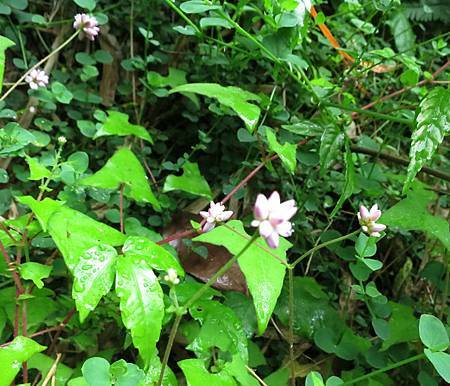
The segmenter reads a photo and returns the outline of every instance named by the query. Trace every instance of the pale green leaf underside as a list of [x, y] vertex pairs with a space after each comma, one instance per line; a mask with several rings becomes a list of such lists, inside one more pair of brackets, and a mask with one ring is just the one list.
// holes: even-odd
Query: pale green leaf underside
[[436, 87], [420, 102], [419, 113], [416, 120], [416, 127], [411, 138], [412, 139], [409, 156], [410, 160], [407, 172], [407, 178], [403, 188], [403, 192], [407, 191], [416, 175], [429, 159], [430, 160], [440, 143], [442, 143], [444, 137], [450, 133], [450, 111], [449, 107], [450, 95], [450, 90], [442, 87]]
[[120, 256], [117, 261], [116, 284], [116, 292], [120, 299], [120, 304], [121, 316], [125, 326], [130, 330], [134, 346], [138, 349], [140, 354], [144, 361], [146, 367], [149, 365], [156, 352], [156, 344], [159, 340], [164, 314], [164, 309], [163, 292], [156, 276], [148, 263], [141, 257], [136, 256], [126, 257]]
[[236, 113], [244, 122], [249, 130], [249, 131], [253, 131], [258, 121], [260, 113], [260, 107], [248, 102], [248, 100], [252, 100], [259, 101], [259, 97], [254, 94], [237, 87], [231, 86], [225, 87], [215, 83], [192, 83], [179, 86], [171, 90], [170, 93], [181, 92], [189, 92], [198, 94], [217, 99], [220, 103], [233, 109]]
[[270, 150], [276, 153], [280, 158], [283, 164], [290, 173], [293, 174], [295, 173], [297, 161], [296, 156], [296, 152], [297, 144], [285, 143], [282, 145], [278, 142], [275, 135], [269, 128], [266, 132], [267, 138], [269, 145]]
[[0, 386], [9, 386], [21, 368], [21, 363], [26, 361], [32, 357], [36, 353], [43, 351], [46, 347], [40, 345], [31, 339], [21, 336], [17, 336], [10, 345], [0, 348], [0, 371], [1, 377], [0, 382]]
[[147, 176], [144, 169], [139, 161], [131, 150], [127, 148], [121, 148], [108, 160], [104, 166], [93, 175], [83, 178], [80, 182], [81, 184], [105, 189], [118, 189], [121, 184], [125, 184], [124, 195], [139, 202], [146, 202], [151, 204], [155, 209], [159, 210], [160, 206], [158, 201], [150, 188]]
[[428, 209], [428, 204], [436, 199], [436, 195], [433, 191], [426, 190], [418, 183], [413, 185], [413, 189], [408, 192], [408, 196], [386, 211], [380, 220], [380, 222], [389, 226], [395, 226], [407, 231], [415, 230], [424, 232], [440, 240], [447, 249], [450, 249], [450, 235], [448, 222], [442, 218], [431, 214]]
[[108, 111], [108, 116], [103, 124], [100, 128], [95, 134], [94, 139], [103, 136], [108, 136], [112, 135], [123, 136], [132, 135], [145, 140], [151, 143], [153, 143], [151, 136], [145, 128], [139, 125], [136, 125], [129, 123], [129, 116], [123, 113], [112, 110]]
[[115, 264], [117, 256], [116, 250], [112, 247], [106, 244], [102, 244], [91, 248], [84, 252], [80, 257], [79, 261], [74, 270], [74, 282], [72, 290], [72, 296], [75, 301], [77, 309], [80, 315], [80, 321], [83, 322], [90, 312], [94, 310], [103, 296], [109, 292], [114, 282], [115, 270]]
[[425, 354], [441, 377], [448, 383], [450, 383], [450, 355], [444, 352], [433, 352], [429, 349], [425, 349], [424, 352]]
[[[276, 249], [270, 249], [262, 238], [258, 238], [238, 260], [239, 265], [246, 278], [247, 284], [254, 301], [257, 317], [259, 335], [265, 331], [282, 288], [286, 268], [275, 256], [284, 261], [286, 258], [286, 250], [292, 245], [286, 240], [280, 237], [280, 246]], [[248, 241], [250, 237], [245, 231], [241, 221], [233, 220], [228, 222], [226, 227], [222, 226], [216, 228], [195, 238], [194, 241], [199, 241], [224, 246], [228, 251], [234, 255], [238, 254]], [[227, 227], [232, 227], [235, 231], [228, 229]]]
[[212, 193], [210, 188], [206, 180], [200, 173], [198, 165], [196, 163], [186, 162], [183, 166], [183, 174], [180, 176], [171, 175], [167, 176], [163, 189], [164, 192], [167, 192], [175, 190], [180, 190], [192, 194], [204, 197], [208, 199], [212, 199]]
[[29, 206], [39, 221], [44, 231], [48, 231], [53, 240], [62, 254], [67, 265], [70, 271], [73, 271], [78, 263], [81, 255], [87, 250], [95, 246], [103, 244], [107, 244], [111, 246], [120, 246], [125, 242], [126, 236], [116, 230], [77, 211], [67, 207], [61, 202], [47, 198], [42, 201], [37, 201], [29, 196], [18, 197], [18, 201]]

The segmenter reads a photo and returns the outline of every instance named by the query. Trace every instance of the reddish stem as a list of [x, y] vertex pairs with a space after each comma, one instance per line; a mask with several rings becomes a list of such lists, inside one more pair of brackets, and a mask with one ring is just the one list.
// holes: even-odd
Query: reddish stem
[[6, 226], [2, 223], [0, 223], [0, 227], [14, 243], [17, 243], [17, 241], [10, 232]]
[[[425, 79], [419, 82], [414, 86], [408, 86], [380, 98], [362, 107], [362, 109], [366, 110], [369, 109], [374, 106], [374, 105], [392, 98], [401, 94], [415, 87], [421, 86], [428, 83], [432, 82], [433, 79], [442, 72], [449, 66], [450, 66], [450, 61], [448, 61], [432, 74], [430, 79]], [[356, 118], [358, 115], [358, 113], [352, 113], [352, 118]]]

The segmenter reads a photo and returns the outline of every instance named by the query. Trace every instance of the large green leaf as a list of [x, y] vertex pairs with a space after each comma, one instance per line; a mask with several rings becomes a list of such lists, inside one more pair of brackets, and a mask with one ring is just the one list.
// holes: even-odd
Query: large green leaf
[[3, 78], [5, 66], [5, 50], [9, 47], [15, 45], [15, 43], [9, 39], [0, 35], [0, 92], [1, 94], [3, 82]]
[[411, 138], [411, 144], [409, 156], [410, 160], [407, 172], [407, 178], [403, 188], [404, 193], [407, 191], [415, 177], [427, 161], [429, 161], [439, 145], [443, 141], [444, 137], [450, 133], [450, 109], [448, 108], [450, 97], [450, 89], [441, 87], [436, 87], [420, 102], [419, 111], [416, 121], [416, 127]]
[[275, 135], [272, 130], [268, 129], [267, 128], [266, 133], [268, 142], [270, 150], [276, 153], [280, 158], [283, 164], [288, 171], [292, 174], [294, 174], [296, 167], [297, 162], [296, 155], [296, 151], [297, 145], [295, 144], [287, 143], [287, 142], [282, 145], [278, 142]]
[[179, 86], [171, 90], [170, 93], [181, 92], [188, 92], [200, 94], [212, 98], [216, 98], [220, 103], [233, 109], [236, 113], [244, 122], [249, 131], [253, 131], [257, 125], [260, 113], [260, 108], [253, 104], [247, 101], [252, 100], [259, 101], [259, 97], [252, 93], [237, 87], [231, 86], [225, 87], [215, 83], [192, 83]]
[[147, 238], [138, 236], [131, 236], [127, 238], [122, 250], [125, 256], [137, 256], [143, 258], [153, 269], [165, 271], [167, 272], [170, 267], [176, 270], [179, 276], [184, 276], [184, 271], [176, 258], [165, 249]]
[[116, 111], [110, 110], [106, 119], [103, 124], [95, 134], [94, 139], [103, 136], [108, 136], [113, 135], [122, 136], [133, 135], [137, 137], [145, 140], [151, 143], [153, 143], [150, 135], [146, 129], [140, 125], [136, 125], [129, 123], [129, 115]]
[[[246, 278], [247, 284], [254, 301], [258, 323], [258, 330], [261, 335], [266, 328], [271, 316], [282, 288], [286, 267], [275, 256], [284, 261], [286, 258], [286, 250], [290, 248], [291, 244], [286, 240], [281, 238], [279, 248], [269, 250], [265, 242], [262, 238], [258, 238], [242, 255], [238, 260], [239, 265]], [[241, 222], [236, 220], [232, 220], [227, 223], [227, 227], [223, 226], [218, 227], [197, 237], [193, 240], [224, 246], [234, 255], [238, 254], [243, 248], [250, 237], [245, 231]], [[229, 230], [230, 227], [235, 230]]]
[[126, 327], [130, 330], [133, 342], [143, 359], [146, 366], [150, 366], [149, 365], [156, 352], [156, 344], [159, 339], [164, 315], [164, 308], [163, 293], [157, 278], [150, 266], [142, 256], [120, 256], [117, 261], [116, 291], [120, 299], [120, 307], [122, 319]]
[[327, 126], [324, 131], [321, 137], [319, 155], [320, 153], [320, 161], [321, 173], [325, 173], [326, 170], [330, 167], [332, 163], [336, 161], [338, 155], [343, 143], [344, 138], [344, 134], [338, 128], [331, 126]]
[[191, 386], [204, 386], [208, 385], [213, 386], [237, 386], [237, 384], [233, 378], [227, 372], [223, 371], [219, 373], [213, 374], [208, 372], [203, 361], [199, 359], [186, 359], [178, 362], [179, 367], [181, 368], [187, 380], [187, 384]]
[[405, 342], [410, 342], [418, 339], [419, 336], [418, 331], [418, 320], [414, 317], [412, 308], [402, 304], [390, 302], [392, 309], [392, 313], [388, 323], [388, 338], [383, 342], [381, 350], [383, 351], [398, 343]]
[[32, 357], [36, 353], [43, 351], [46, 347], [42, 346], [30, 339], [22, 336], [17, 336], [10, 345], [0, 348], [0, 371], [1, 375], [0, 382], [0, 386], [9, 386], [21, 368], [21, 363], [26, 361]]
[[47, 198], [42, 201], [37, 201], [29, 196], [24, 196], [17, 198], [21, 203], [29, 206], [39, 221], [44, 231], [48, 231], [53, 240], [62, 254], [69, 269], [73, 272], [80, 259], [80, 257], [87, 250], [95, 246], [106, 244], [113, 246], [121, 246], [125, 241], [127, 237], [118, 231], [83, 214], [82, 213], [67, 207], [61, 202]]
[[200, 173], [199, 168], [197, 163], [186, 162], [183, 166], [183, 175], [179, 176], [171, 175], [167, 176], [163, 189], [164, 192], [179, 190], [210, 199], [212, 198], [212, 193], [210, 188], [207, 182], [204, 178]]
[[106, 189], [118, 189], [121, 184], [125, 184], [124, 195], [139, 202], [149, 202], [155, 209], [159, 210], [160, 206], [158, 201], [150, 188], [147, 176], [143, 167], [132, 151], [128, 148], [121, 148], [113, 155], [99, 171], [92, 175], [82, 179], [80, 183], [86, 185]]
[[102, 244], [91, 248], [84, 252], [80, 257], [79, 261], [74, 270], [74, 282], [72, 290], [72, 296], [76, 302], [76, 307], [80, 314], [80, 321], [83, 322], [90, 312], [94, 310], [103, 296], [107, 294], [110, 290], [114, 281], [115, 271], [115, 264], [117, 256], [116, 250], [112, 247], [106, 244]]
[[436, 195], [434, 192], [427, 190], [420, 184], [417, 183], [413, 185], [413, 189], [409, 191], [407, 197], [386, 211], [379, 221], [389, 226], [395, 226], [407, 231], [414, 230], [421, 231], [440, 240], [447, 249], [450, 249], [450, 240], [449, 225], [447, 221], [437, 216], [433, 216], [428, 209], [429, 203], [435, 201]]
[[[29, 369], [35, 369], [39, 370], [43, 374], [47, 374], [55, 362], [54, 358], [48, 356], [40, 353], [37, 353], [30, 358], [27, 363]], [[69, 367], [60, 362], [59, 362], [56, 368], [55, 378], [56, 380], [56, 386], [65, 386], [73, 374], [73, 370]], [[41, 383], [37, 384], [40, 385]]]
[[415, 47], [416, 36], [415, 36], [410, 23], [404, 12], [400, 11], [393, 16], [389, 22], [392, 34], [394, 37], [396, 46], [398, 51], [401, 52], [412, 51], [407, 54], [413, 55], [415, 53], [411, 50]]
[[[186, 348], [195, 351], [197, 357], [204, 358], [205, 360], [210, 358], [212, 348], [218, 347], [221, 351], [239, 355], [242, 361], [246, 364], [248, 360], [247, 338], [240, 321], [233, 311], [228, 307], [216, 301], [207, 300], [195, 303], [189, 310], [193, 318], [199, 320], [201, 324], [201, 328], [199, 333], [196, 337]], [[216, 333], [220, 330], [220, 334]]]

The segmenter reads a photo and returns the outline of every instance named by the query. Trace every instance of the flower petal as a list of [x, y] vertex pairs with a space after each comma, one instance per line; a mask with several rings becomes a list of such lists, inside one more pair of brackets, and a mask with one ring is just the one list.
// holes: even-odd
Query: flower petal
[[215, 228], [215, 222], [206, 222], [203, 227], [202, 230], [205, 233], [210, 231]]
[[272, 233], [274, 232], [274, 229], [269, 221], [265, 220], [260, 223], [259, 228], [260, 235], [263, 237], [267, 237]]
[[361, 205], [359, 211], [360, 216], [360, 220], [365, 221], [367, 221], [369, 219], [370, 215], [370, 213], [368, 209], [363, 205]]
[[279, 236], [277, 232], [272, 232], [269, 236], [265, 238], [266, 242], [270, 248], [276, 249], [279, 245]]
[[278, 206], [280, 206], [280, 196], [278, 192], [277, 191], [273, 191], [268, 200], [269, 206], [269, 210], [273, 210], [277, 209]]
[[267, 198], [262, 194], [258, 194], [255, 204], [254, 209], [254, 215], [257, 220], [262, 220], [260, 221], [267, 219], [267, 218], [269, 214], [269, 204]]
[[233, 211], [224, 211], [224, 212], [218, 215], [217, 217], [219, 221], [226, 221], [233, 215]]

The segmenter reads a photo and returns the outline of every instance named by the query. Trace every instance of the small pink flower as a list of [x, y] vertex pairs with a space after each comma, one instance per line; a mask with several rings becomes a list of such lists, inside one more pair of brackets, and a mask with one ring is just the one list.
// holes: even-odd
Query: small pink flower
[[294, 216], [298, 209], [294, 200], [289, 200], [281, 203], [279, 193], [275, 191], [267, 198], [262, 194], [258, 194], [254, 208], [254, 219], [251, 224], [254, 227], [258, 227], [260, 235], [264, 238], [269, 246], [274, 249], [278, 247], [279, 243], [279, 236], [288, 237], [292, 235], [293, 231], [291, 222], [289, 220]]
[[48, 85], [49, 79], [48, 75], [43, 70], [37, 69], [33, 69], [25, 78], [25, 82], [27, 82], [28, 83], [30, 88], [34, 90], [38, 89], [40, 87], [45, 87]]
[[210, 203], [210, 208], [206, 211], [201, 211], [200, 214], [207, 221], [203, 227], [202, 231], [207, 232], [213, 229], [217, 222], [222, 222], [226, 221], [233, 215], [233, 211], [226, 211], [225, 206], [220, 203], [214, 203], [212, 200]]
[[98, 26], [98, 22], [96, 18], [83, 13], [84, 14], [79, 14], [75, 15], [74, 19], [73, 28], [77, 30], [81, 29], [80, 35], [80, 39], [87, 37], [89, 40], [94, 41], [96, 36], [99, 34], [100, 29]]
[[359, 211], [357, 215], [359, 222], [363, 231], [369, 234], [369, 236], [376, 237], [380, 237], [380, 232], [384, 231], [387, 227], [383, 224], [377, 224], [376, 222], [381, 216], [381, 212], [378, 208], [378, 204], [374, 204], [369, 211], [365, 206], [361, 205]]

